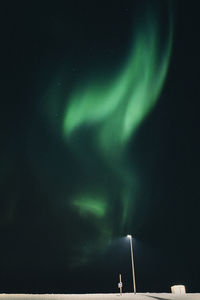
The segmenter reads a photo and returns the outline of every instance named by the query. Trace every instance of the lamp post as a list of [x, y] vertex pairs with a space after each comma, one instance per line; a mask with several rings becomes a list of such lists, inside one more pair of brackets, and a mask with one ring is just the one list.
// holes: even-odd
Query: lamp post
[[131, 255], [132, 269], [133, 286], [133, 289], [135, 295], [136, 293], [136, 289], [135, 274], [134, 263], [133, 252], [132, 239], [132, 235], [127, 235], [127, 239], [128, 237], [130, 241]]

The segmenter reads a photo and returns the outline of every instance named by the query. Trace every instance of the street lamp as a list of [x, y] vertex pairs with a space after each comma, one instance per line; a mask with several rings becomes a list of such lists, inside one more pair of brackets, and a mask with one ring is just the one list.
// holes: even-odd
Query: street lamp
[[135, 293], [136, 295], [136, 289], [135, 276], [134, 263], [133, 252], [132, 239], [132, 235], [127, 235], [127, 237], [130, 241], [131, 255], [132, 269], [133, 284], [134, 295]]

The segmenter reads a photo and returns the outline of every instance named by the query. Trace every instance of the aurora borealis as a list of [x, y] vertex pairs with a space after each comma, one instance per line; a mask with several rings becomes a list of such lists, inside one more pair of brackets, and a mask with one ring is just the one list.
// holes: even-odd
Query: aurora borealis
[[[130, 192], [133, 179], [125, 163], [127, 159], [126, 147], [128, 142], [133, 136], [141, 122], [154, 106], [158, 100], [161, 89], [164, 82], [169, 64], [172, 40], [172, 26], [169, 21], [168, 35], [163, 48], [159, 47], [159, 42], [160, 38], [158, 29], [159, 25], [155, 22], [156, 16], [147, 16], [142, 25], [135, 29], [135, 38], [132, 43], [132, 47], [128, 59], [125, 59], [125, 67], [122, 68], [117, 75], [113, 73], [111, 78], [107, 78], [106, 73], [102, 81], [95, 82], [95, 79], [88, 79], [86, 86], [76, 90], [72, 95], [67, 106], [65, 114], [63, 127], [64, 133], [70, 144], [71, 136], [75, 135], [84, 125], [89, 130], [93, 130], [92, 142], [95, 144], [92, 151], [100, 153], [104, 160], [116, 170], [122, 178], [122, 199], [123, 203], [121, 224], [123, 225], [131, 219], [134, 199]], [[106, 214], [105, 204], [101, 200], [98, 202], [94, 200], [95, 206], [88, 205], [88, 201], [83, 200], [75, 203], [77, 207], [84, 211], [88, 210], [97, 214], [97, 206], [101, 215]], [[82, 152], [82, 147], [81, 143], [88, 143], [87, 138], [79, 141], [77, 147]], [[122, 226], [121, 233], [124, 231]]]
[[122, 276], [124, 292], [131, 292], [130, 248], [124, 236], [131, 233], [133, 237], [137, 288], [139, 292], [166, 292], [173, 284], [185, 284], [188, 291], [199, 291], [199, 276], [198, 271], [200, 244], [198, 240], [199, 230], [199, 127], [199, 84], [200, 54], [198, 3], [175, 0], [79, 1], [59, 3], [48, 2], [34, 3], [4, 3], [2, 9], [2, 72], [1, 109], [0, 217], [0, 292], [52, 293], [117, 292], [119, 272]]
[[[71, 96], [66, 107], [63, 124], [63, 132], [64, 136], [68, 141], [68, 145], [74, 147], [73, 136], [79, 135], [79, 131], [83, 130], [75, 144], [78, 153], [83, 151], [82, 143], [86, 144], [93, 143], [90, 155], [94, 156], [93, 151], [100, 155], [104, 162], [114, 170], [116, 177], [121, 178], [121, 185], [120, 189], [122, 206], [122, 214], [120, 222], [120, 234], [122, 235], [124, 231], [124, 226], [128, 225], [132, 217], [131, 211], [134, 209], [134, 197], [131, 191], [134, 185], [134, 178], [130, 170], [127, 166], [128, 156], [127, 145], [129, 141], [133, 136], [142, 121], [152, 109], [158, 100], [160, 92], [166, 76], [170, 58], [172, 39], [172, 25], [169, 15], [169, 26], [167, 36], [161, 48], [158, 42], [162, 39], [159, 35], [159, 24], [156, 23], [156, 15], [148, 15], [144, 17], [144, 24], [135, 28], [135, 37], [132, 42], [132, 47], [128, 58], [124, 59], [125, 63], [121, 70], [108, 76], [105, 74], [102, 79], [88, 78], [85, 86], [77, 87]], [[97, 195], [91, 196], [80, 195], [80, 200], [75, 199], [73, 205], [78, 208], [81, 215], [88, 213], [88, 217], [92, 214], [103, 218], [105, 224], [107, 224], [106, 236], [103, 236], [104, 239], [112, 238], [113, 231], [112, 227], [107, 219], [108, 209], [105, 204], [110, 200]], [[84, 130], [90, 132], [89, 136], [84, 135]], [[79, 159], [83, 160], [86, 158], [82, 155]], [[105, 226], [103, 226], [103, 231], [105, 234]]]

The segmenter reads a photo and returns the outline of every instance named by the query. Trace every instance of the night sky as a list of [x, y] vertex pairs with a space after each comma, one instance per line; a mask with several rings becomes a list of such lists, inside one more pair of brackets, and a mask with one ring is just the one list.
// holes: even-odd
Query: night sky
[[25, 2], [11, 1], [1, 5], [1, 80], [0, 199], [0, 293], [62, 293], [117, 292], [118, 277], [121, 272], [125, 292], [132, 292], [130, 249], [129, 240], [125, 237], [128, 233], [134, 235], [133, 243], [137, 291], [142, 292], [170, 292], [170, 285], [184, 284], [188, 292], [199, 292], [200, 248], [199, 236], [200, 220], [200, 143], [199, 138], [200, 120], [199, 115], [200, 103], [200, 25], [198, 1], [166, 1], [124, 0], [88, 1], [43, 1], [39, 4], [29, 1]]

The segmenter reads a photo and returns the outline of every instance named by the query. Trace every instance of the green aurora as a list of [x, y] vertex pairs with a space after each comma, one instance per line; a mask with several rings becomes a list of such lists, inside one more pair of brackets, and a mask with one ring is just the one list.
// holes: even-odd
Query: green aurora
[[[170, 18], [167, 37], [163, 40], [159, 29], [159, 25], [154, 15], [149, 14], [141, 26], [137, 26], [132, 44], [128, 57], [124, 60], [124, 64], [112, 76], [112, 78], [105, 73], [103, 79], [88, 78], [86, 83], [76, 87], [71, 93], [66, 103], [62, 127], [62, 135], [68, 146], [73, 152], [77, 159], [81, 161], [85, 160], [87, 165], [87, 156], [91, 156], [94, 161], [99, 159], [99, 163], [108, 168], [116, 177], [121, 184], [120, 188], [118, 187], [121, 206], [121, 215], [119, 223], [119, 234], [123, 234], [124, 230], [130, 226], [133, 215], [134, 201], [134, 187], [135, 183], [134, 174], [129, 160], [128, 149], [128, 144], [133, 138], [138, 128], [154, 107], [158, 100], [165, 80], [169, 64], [172, 44], [172, 26]], [[79, 217], [87, 219], [91, 218], [92, 222], [98, 229], [98, 239], [100, 245], [104, 241], [109, 241], [113, 237], [114, 231], [114, 226], [110, 219], [111, 217], [110, 210], [115, 204], [106, 189], [102, 186], [103, 194], [100, 187], [104, 184], [99, 181], [97, 190], [91, 182], [91, 192], [89, 187], [83, 187], [83, 191], [75, 192], [68, 201], [69, 208], [78, 213]], [[86, 261], [85, 257], [95, 248], [94, 244], [85, 242], [82, 250], [83, 256], [85, 248], [85, 255], [81, 262]], [[92, 147], [88, 153], [84, 153], [83, 148], [88, 144], [92, 144]], [[56, 99], [56, 95], [52, 94], [50, 99]], [[96, 169], [91, 170], [95, 176]], [[89, 134], [85, 135], [88, 130]]]
[[93, 216], [101, 218], [105, 216], [106, 207], [106, 203], [104, 198], [100, 199], [98, 198], [96, 199], [95, 195], [89, 196], [87, 194], [86, 198], [84, 195], [82, 195], [78, 197], [78, 198], [74, 200], [73, 204], [79, 211], [81, 215], [92, 214]]

